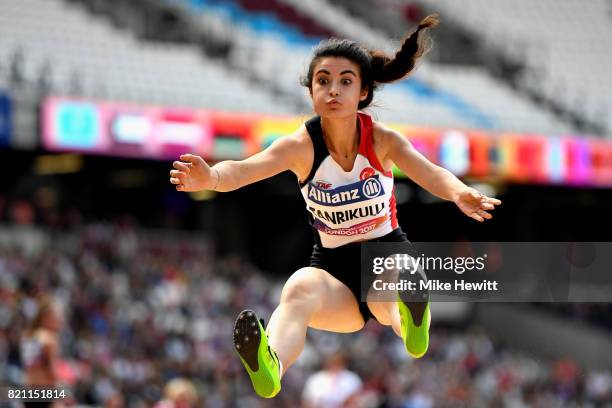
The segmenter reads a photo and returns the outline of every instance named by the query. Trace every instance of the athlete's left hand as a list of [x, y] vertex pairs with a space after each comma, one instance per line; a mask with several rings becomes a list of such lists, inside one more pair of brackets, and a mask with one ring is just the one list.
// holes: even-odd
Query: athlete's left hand
[[459, 192], [454, 200], [455, 203], [464, 214], [482, 223], [486, 219], [491, 219], [493, 216], [487, 211], [494, 210], [496, 205], [501, 205], [502, 203], [499, 199], [491, 198], [484, 195], [475, 189], [467, 186], [467, 188]]

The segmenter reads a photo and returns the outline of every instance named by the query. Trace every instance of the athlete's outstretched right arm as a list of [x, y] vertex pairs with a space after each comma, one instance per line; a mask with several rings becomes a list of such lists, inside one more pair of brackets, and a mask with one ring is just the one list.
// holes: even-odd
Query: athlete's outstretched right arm
[[305, 145], [294, 135], [277, 139], [266, 149], [246, 159], [239, 161], [229, 160], [220, 162], [211, 167], [199, 156], [188, 154], [181, 155], [180, 160], [173, 163], [174, 169], [170, 171], [170, 182], [176, 185], [177, 191], [192, 192], [206, 189], [223, 192], [235, 190], [247, 185], [273, 176], [287, 170], [291, 170], [299, 176], [306, 151]]

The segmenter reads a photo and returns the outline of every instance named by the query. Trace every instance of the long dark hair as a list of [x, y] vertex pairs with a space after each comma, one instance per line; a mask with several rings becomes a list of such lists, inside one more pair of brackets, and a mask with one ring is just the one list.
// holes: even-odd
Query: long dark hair
[[343, 39], [334, 38], [321, 42], [314, 50], [307, 74], [300, 82], [312, 92], [313, 71], [317, 62], [323, 57], [340, 57], [345, 58], [357, 64], [360, 69], [362, 88], [368, 90], [367, 98], [359, 102], [358, 109], [366, 108], [372, 102], [375, 90], [379, 84], [393, 82], [404, 78], [414, 70], [417, 61], [431, 49], [431, 41], [423, 41], [421, 33], [428, 28], [432, 28], [438, 25], [439, 19], [437, 14], [433, 14], [424, 18], [419, 24], [418, 28], [404, 39], [401, 47], [396, 53], [394, 57], [390, 57], [381, 51], [368, 49], [354, 41]]

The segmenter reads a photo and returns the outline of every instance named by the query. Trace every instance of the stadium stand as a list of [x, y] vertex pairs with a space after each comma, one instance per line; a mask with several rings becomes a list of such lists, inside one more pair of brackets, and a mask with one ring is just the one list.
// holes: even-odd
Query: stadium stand
[[[591, 1], [588, 5], [569, 0], [550, 0], [535, 3], [523, 0], [510, 2], [503, 1], [471, 0], [459, 3], [451, 0], [434, 2], [420, 1], [424, 6], [435, 8], [473, 33], [491, 47], [510, 58], [523, 63], [526, 68], [519, 79], [524, 85], [552, 103], [559, 103], [563, 108], [575, 112], [589, 120], [600, 124], [608, 134], [612, 134], [612, 103], [608, 93], [603, 90], [612, 88], [612, 55], [606, 39], [612, 37], [612, 27], [609, 11], [609, 2], [602, 0]], [[518, 29], [517, 22], [526, 29]]]
[[129, 32], [118, 30], [103, 20], [92, 16], [73, 5], [68, 6], [60, 1], [18, 0], [7, 0], [0, 3], [0, 51], [3, 59], [10, 60], [11, 53], [18, 53], [23, 62], [23, 74], [26, 81], [37, 82], [42, 75], [48, 75], [49, 91], [61, 95], [69, 94], [110, 100], [183, 106], [212, 107], [223, 110], [258, 111], [266, 113], [286, 113], [293, 112], [286, 103], [261, 90], [254, 84], [236, 74], [229, 73], [225, 66], [214, 60], [205, 59], [197, 47], [190, 45], [165, 45], [145, 43], [131, 36]]
[[[483, 69], [467, 70], [460, 66], [444, 66], [427, 62], [413, 77], [391, 91], [382, 94], [377, 104], [385, 108], [378, 114], [386, 120], [419, 124], [435, 123], [446, 126], [538, 132], [546, 134], [561, 134], [574, 133], [575, 129], [568, 123], [540, 108], [532, 102], [489, 74]], [[233, 32], [233, 59], [238, 66], [255, 71], [257, 75], [272, 83], [276, 82], [283, 91], [295, 94], [307, 103], [308, 99], [303, 89], [298, 86], [298, 77], [303, 74], [316, 38], [309, 37], [303, 32], [296, 34], [295, 27], [284, 24], [274, 13], [243, 9], [239, 2], [171, 0], [172, 4], [181, 4], [199, 16], [201, 25], [210, 25], [212, 20], [222, 33]], [[286, 5], [290, 5], [336, 34], [357, 40], [390, 51], [397, 42], [379, 32], [368, 28], [365, 22], [349, 15], [343, 10], [323, 0], [296, 1], [284, 0]], [[283, 55], [282, 69], [279, 69], [278, 55]]]
[[[2, 2], [4, 20], [0, 49], [7, 60], [16, 60], [22, 68], [24, 80], [44, 83], [49, 92], [135, 102], [185, 106], [215, 107], [226, 110], [243, 110], [267, 113], [306, 113], [309, 102], [305, 89], [299, 86], [299, 77], [303, 74], [310, 56], [313, 39], [281, 21], [241, 8], [241, 4], [230, 2], [201, 2], [188, 4], [191, 8], [198, 7], [201, 23], [225, 36], [233, 37], [233, 45], [228, 63], [267, 81], [269, 90], [228, 69], [228, 64], [204, 56], [195, 45], [159, 44], [141, 41], [125, 30], [118, 30], [105, 21], [90, 15], [74, 5], [68, 7], [57, 1], [26, 0], [28, 4], [14, 0]], [[374, 113], [388, 121], [445, 126], [548, 133], [571, 133], [573, 129], [515, 92], [483, 70], [427, 63], [414, 77], [380, 94], [376, 104], [382, 108]], [[358, 38], [371, 43], [381, 43], [380, 34], [365, 35], [361, 33]], [[292, 100], [299, 103], [288, 103], [281, 95], [292, 95]], [[62, 47], [62, 59], [57, 58], [57, 47]], [[288, 16], [299, 14], [285, 11]]]
[[[235, 311], [247, 306], [257, 308], [265, 317], [269, 315], [279, 295], [282, 282], [268, 276], [238, 256], [215, 258], [212, 241], [204, 236], [165, 230], [151, 230], [117, 221], [113, 223], [79, 222], [61, 230], [39, 226], [17, 225], [4, 220], [0, 235], [0, 354], [0, 378], [4, 384], [19, 384], [23, 375], [20, 353], [21, 334], [30, 322], [43, 293], [56, 295], [67, 306], [66, 325], [61, 344], [60, 375], [83, 406], [99, 406], [121, 394], [126, 406], [150, 405], [161, 397], [164, 384], [174, 377], [192, 378], [205, 406], [253, 406], [257, 404], [231, 348], [227, 333], [231, 333]], [[612, 373], [608, 370], [589, 370], [568, 358], [548, 361], [513, 350], [508, 341], [497, 339], [480, 327], [434, 328], [427, 360], [412, 360], [407, 357], [399, 340], [390, 330], [371, 322], [361, 333], [340, 335], [310, 330], [304, 354], [284, 379], [283, 391], [275, 406], [295, 407], [306, 379], [320, 368], [327, 356], [340, 349], [347, 353], [351, 369], [361, 377], [365, 385], [357, 398], [365, 408], [386, 404], [390, 407], [489, 406], [593, 406], [612, 402]]]

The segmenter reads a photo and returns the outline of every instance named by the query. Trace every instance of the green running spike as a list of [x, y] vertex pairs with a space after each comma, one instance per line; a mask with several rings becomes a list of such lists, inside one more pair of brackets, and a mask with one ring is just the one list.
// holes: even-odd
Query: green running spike
[[260, 396], [264, 398], [272, 398], [280, 392], [281, 388], [279, 368], [279, 361], [275, 352], [269, 347], [267, 335], [262, 324], [255, 314], [252, 310], [244, 310], [239, 315], [235, 322], [233, 336], [235, 349], [252, 382], [255, 392]]
[[[414, 358], [421, 358], [427, 351], [429, 343], [430, 309], [429, 295], [421, 293], [422, 299], [415, 301], [409, 302], [402, 300], [398, 291], [397, 302], [400, 315], [401, 325], [401, 333], [407, 352]], [[424, 301], [426, 297], [427, 301]]]

